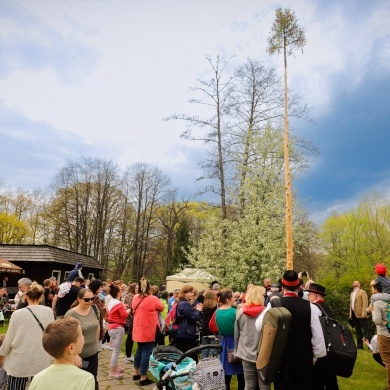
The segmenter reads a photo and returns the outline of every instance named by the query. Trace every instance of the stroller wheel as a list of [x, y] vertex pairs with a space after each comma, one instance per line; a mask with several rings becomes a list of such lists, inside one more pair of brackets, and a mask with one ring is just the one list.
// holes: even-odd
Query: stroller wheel
[[175, 386], [173, 385], [171, 381], [164, 380], [160, 380], [156, 385], [157, 389], [160, 390], [175, 390]]

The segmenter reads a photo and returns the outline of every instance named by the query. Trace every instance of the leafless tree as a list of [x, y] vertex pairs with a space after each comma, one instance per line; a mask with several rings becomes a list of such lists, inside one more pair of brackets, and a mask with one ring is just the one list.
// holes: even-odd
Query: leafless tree
[[170, 190], [170, 179], [162, 173], [159, 169], [151, 167], [144, 163], [137, 163], [128, 168], [125, 173], [125, 180], [128, 184], [129, 188], [129, 200], [134, 211], [134, 231], [132, 241], [132, 277], [138, 279], [142, 276], [147, 274], [156, 264], [159, 259], [158, 249], [156, 250], [159, 234], [156, 224], [157, 220], [157, 212], [160, 205], [164, 203], [164, 199]]
[[[203, 107], [206, 113], [204, 117], [196, 115], [192, 116], [186, 115], [173, 115], [165, 120], [173, 119], [185, 121], [188, 125], [187, 130], [180, 135], [185, 139], [201, 141], [206, 145], [208, 152], [208, 156], [207, 160], [202, 162], [201, 165], [204, 171], [204, 175], [199, 180], [207, 179], [210, 184], [205, 187], [203, 192], [212, 192], [220, 195], [222, 218], [225, 219], [227, 215], [226, 182], [225, 184], [226, 156], [227, 150], [229, 146], [225, 139], [226, 135], [225, 128], [228, 125], [225, 120], [225, 116], [229, 109], [229, 104], [231, 96], [233, 92], [233, 80], [234, 76], [225, 76], [225, 72], [230, 60], [225, 60], [218, 56], [214, 62], [210, 56], [205, 57], [210, 66], [212, 71], [212, 77], [208, 80], [198, 80], [199, 86], [191, 88], [191, 92], [197, 97], [191, 99], [190, 102]], [[194, 127], [205, 132], [198, 134], [194, 134]], [[213, 183], [216, 179], [218, 183], [217, 187]]]

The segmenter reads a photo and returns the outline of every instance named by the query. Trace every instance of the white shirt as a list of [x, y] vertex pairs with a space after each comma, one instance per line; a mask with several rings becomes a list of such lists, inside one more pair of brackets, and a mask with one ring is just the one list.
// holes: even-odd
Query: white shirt
[[352, 293], [351, 294], [351, 301], [350, 303], [352, 311], [354, 311], [354, 306], [356, 298], [356, 295], [359, 289], [358, 287], [355, 287]]
[[15, 296], [14, 299], [15, 304], [18, 305], [20, 301], [21, 297], [25, 294], [23, 292], [19, 290]]
[[[325, 342], [321, 325], [319, 318], [322, 314], [321, 310], [316, 306], [310, 303], [311, 315], [311, 328], [312, 336], [311, 341], [314, 358], [318, 358], [326, 356], [326, 349]], [[261, 331], [264, 317], [265, 313], [271, 308], [271, 304], [269, 302], [266, 308], [265, 308], [257, 319], [255, 323], [256, 330]], [[296, 299], [295, 297], [290, 299]]]
[[370, 344], [368, 346], [370, 350], [374, 353], [379, 353], [379, 351], [377, 339], [377, 335], [376, 336], [375, 334], [371, 340]]

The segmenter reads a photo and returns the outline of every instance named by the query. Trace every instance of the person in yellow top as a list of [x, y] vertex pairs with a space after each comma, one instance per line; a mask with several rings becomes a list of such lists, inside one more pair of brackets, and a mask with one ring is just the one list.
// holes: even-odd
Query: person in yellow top
[[90, 373], [80, 369], [75, 365], [80, 363], [79, 356], [83, 348], [84, 342], [84, 337], [78, 320], [72, 317], [66, 317], [51, 323], [45, 329], [42, 340], [43, 347], [48, 354], [54, 357], [54, 363], [47, 368], [35, 375], [29, 387], [30, 390], [39, 390], [47, 388], [53, 390], [95, 390], [95, 384], [94, 376]]

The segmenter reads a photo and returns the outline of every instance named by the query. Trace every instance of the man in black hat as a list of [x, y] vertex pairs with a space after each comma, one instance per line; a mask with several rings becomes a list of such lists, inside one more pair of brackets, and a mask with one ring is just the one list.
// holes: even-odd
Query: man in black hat
[[[324, 390], [322, 389], [331, 390], [339, 390], [337, 379], [337, 375], [327, 374], [323, 373], [320, 367], [322, 363], [322, 359], [318, 359], [314, 367], [314, 385], [313, 389]], [[307, 289], [309, 301], [314, 304], [322, 307], [325, 312], [329, 317], [334, 318], [333, 313], [329, 307], [325, 302], [326, 291], [325, 287], [319, 284], [315, 283], [311, 283]]]
[[313, 390], [313, 361], [321, 357], [326, 356], [326, 351], [324, 338], [319, 318], [321, 312], [319, 308], [313, 305], [308, 301], [298, 297], [300, 282], [297, 272], [293, 270], [288, 270], [283, 274], [282, 283], [283, 296], [280, 300], [280, 306], [284, 307], [289, 310], [292, 316], [287, 345], [282, 361], [280, 371], [274, 383], [275, 390]]
[[311, 283], [307, 289], [306, 290], [308, 293], [308, 297], [311, 303], [321, 306], [329, 317], [334, 318], [334, 314], [333, 313], [329, 307], [325, 302], [324, 298], [326, 295], [326, 291], [325, 287], [319, 284], [315, 283]]

